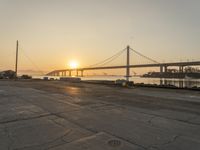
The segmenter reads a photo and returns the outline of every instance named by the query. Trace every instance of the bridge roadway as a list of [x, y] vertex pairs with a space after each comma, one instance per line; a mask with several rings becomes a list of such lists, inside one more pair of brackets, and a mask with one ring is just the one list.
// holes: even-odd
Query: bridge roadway
[[[200, 61], [195, 61], [191, 62], [181, 62], [165, 63], [149, 64], [130, 65], [129, 64], [129, 68], [137, 68], [154, 67], [160, 67], [160, 72], [163, 72], [163, 67], [165, 72], [167, 71], [167, 67], [179, 67], [179, 70], [182, 71], [183, 71], [183, 67], [188, 66], [196, 66], [200, 65]], [[81, 75], [83, 75], [83, 71], [91, 70], [95, 70], [112, 69], [120, 69], [127, 68], [127, 65], [124, 65], [120, 66], [111, 66], [95, 67], [87, 67], [83, 68], [69, 69], [65, 69], [55, 70], [47, 74], [47, 75], [54, 76], [58, 75], [58, 77], [61, 72], [62, 74], [62, 76], [66, 76], [66, 72], [69, 72], [70, 77], [71, 75], [71, 71], [77, 71], [77, 75], [79, 70], [80, 72], [81, 70]]]

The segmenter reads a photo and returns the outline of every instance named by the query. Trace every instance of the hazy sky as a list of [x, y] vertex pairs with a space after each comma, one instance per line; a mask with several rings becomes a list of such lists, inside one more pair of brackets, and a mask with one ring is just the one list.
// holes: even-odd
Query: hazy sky
[[0, 70], [10, 67], [12, 69], [14, 61], [15, 43], [17, 39], [20, 41], [20, 69], [38, 69], [23, 55], [24, 51], [29, 58], [40, 68], [44, 70], [50, 70], [67, 67], [68, 61], [75, 59], [79, 62], [81, 66], [86, 66], [102, 60], [110, 56], [128, 45], [144, 54], [161, 62], [185, 60], [190, 59], [200, 60], [200, 0], [0, 0]]

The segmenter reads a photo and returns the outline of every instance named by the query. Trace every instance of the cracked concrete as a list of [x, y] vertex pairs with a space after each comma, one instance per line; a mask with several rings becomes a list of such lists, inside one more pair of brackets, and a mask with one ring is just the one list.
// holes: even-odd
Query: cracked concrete
[[[129, 150], [200, 150], [200, 93], [193, 91], [178, 91], [174, 90], [145, 88], [128, 89], [117, 87], [112, 87], [100, 85], [81, 83], [71, 83], [55, 81], [50, 82], [46, 81], [0, 81], [0, 149], [5, 150], [63, 150], [67, 149], [78, 150], [96, 149], [97, 150], [114, 150], [112, 149], [120, 150], [124, 149]], [[112, 145], [109, 141], [115, 141]]]

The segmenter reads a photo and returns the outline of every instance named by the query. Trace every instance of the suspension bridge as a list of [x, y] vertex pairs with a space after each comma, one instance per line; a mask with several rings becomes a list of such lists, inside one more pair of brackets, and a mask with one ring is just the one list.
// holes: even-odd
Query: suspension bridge
[[[76, 71], [76, 76], [79, 76], [79, 72], [81, 73], [80, 76], [83, 77], [84, 75], [84, 71], [92, 70], [96, 70], [115, 69], [126, 69], [126, 74], [125, 76], [127, 81], [129, 81], [129, 77], [131, 77], [130, 70], [132, 68], [141, 68], [154, 67], [158, 67], [160, 68], [160, 72], [163, 73], [168, 71], [168, 67], [179, 67], [179, 72], [183, 72], [184, 71], [184, 67], [189, 66], [196, 66], [200, 65], [200, 61], [174, 62], [164, 63], [160, 63], [157, 61], [149, 57], [148, 57], [133, 49], [129, 46], [126, 47], [126, 48], [118, 52], [114, 55], [104, 60], [93, 65], [87, 67], [70, 69], [65, 69], [55, 70], [47, 74], [49, 76], [72, 76], [72, 72], [75, 71]], [[131, 61], [130, 54], [132, 52], [136, 54], [136, 55], [141, 57], [149, 61], [149, 63], [139, 64], [131, 64], [130, 61]], [[124, 65], [106, 65], [118, 58], [121, 54], [126, 53], [126, 64]]]

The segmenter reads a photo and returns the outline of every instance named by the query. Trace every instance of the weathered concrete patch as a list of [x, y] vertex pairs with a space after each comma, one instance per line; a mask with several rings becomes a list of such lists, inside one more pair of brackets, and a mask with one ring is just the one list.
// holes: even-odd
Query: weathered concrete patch
[[[171, 133], [168, 131], [151, 126], [147, 123], [145, 123], [136, 119], [129, 119], [130, 116], [125, 117], [121, 116], [111, 113], [110, 114], [101, 112], [96, 112], [94, 113], [88, 110], [86, 110], [82, 109], [82, 110], [71, 113], [64, 113], [60, 114], [62, 117], [74, 123], [78, 124], [83, 128], [85, 128], [89, 130], [99, 132], [103, 131], [112, 135], [114, 135], [118, 137], [122, 137], [132, 142], [142, 146], [144, 147], [148, 147], [152, 145], [162, 145], [162, 144], [167, 142], [174, 138], [175, 134]], [[128, 115], [134, 115], [134, 113]], [[142, 114], [141, 117], [143, 117]]]
[[11, 103], [7, 102], [7, 104], [4, 104], [0, 105], [0, 123], [5, 123], [20, 120], [26, 119], [28, 118], [46, 115], [49, 113], [45, 111], [39, 107], [36, 106], [28, 103]]
[[[8, 133], [2, 132], [1, 133], [1, 138], [5, 140], [4, 142], [5, 146], [8, 143], [12, 150], [13, 149], [26, 149], [36, 147], [47, 147], [57, 145], [63, 143], [70, 142], [79, 138], [91, 135], [92, 133], [83, 129], [81, 129], [78, 127], [66, 121], [65, 120], [63, 124], [59, 123], [59, 118], [50, 116], [51, 117], [43, 117], [35, 119], [19, 121], [11, 123], [5, 124], [5, 129]], [[8, 138], [8, 134], [10, 139], [6, 140]], [[65, 139], [68, 138], [68, 141]]]
[[71, 143], [62, 145], [55, 148], [50, 149], [52, 150], [88, 150], [124, 150], [145, 150], [142, 148], [137, 146], [123, 140], [117, 138], [105, 133], [101, 132], [101, 133], [96, 134], [92, 136], [80, 139]]
[[5, 150], [6, 150], [10, 148], [10, 145], [12, 141], [10, 137], [10, 136], [6, 130], [4, 126], [0, 126], [0, 149]]
[[183, 135], [191, 137], [198, 139], [200, 139], [200, 125], [194, 124], [189, 123], [191, 122], [185, 122], [174, 120], [172, 120], [164, 118], [158, 117], [154, 117], [156, 118], [152, 118], [149, 123], [153, 126], [158, 128], [166, 130], [176, 134], [177, 135]]
[[[200, 135], [199, 116], [200, 112], [199, 105], [194, 105], [193, 100], [200, 99], [197, 93], [188, 92], [192, 103], [179, 100], [173, 99], [173, 94], [176, 92], [152, 89], [157, 91], [152, 95], [148, 95], [141, 94], [145, 89], [135, 90], [123, 88], [117, 88], [86, 84], [82, 83], [77, 84], [73, 83], [53, 82], [14, 82], [8, 81], [0, 85], [0, 90], [4, 90], [0, 95], [0, 149], [38, 150], [51, 149], [73, 149], [77, 150], [90, 148], [88, 149], [128, 149], [165, 150], [186, 150], [194, 150], [199, 149]], [[163, 98], [163, 96], [172, 95], [170, 98]], [[179, 91], [180, 95], [184, 92]], [[166, 102], [170, 100], [170, 103]]]
[[163, 144], [163, 145], [158, 147], [159, 149], [164, 150], [199, 150], [200, 148], [200, 141], [195, 139], [190, 138], [182, 136], [175, 138], [174, 140], [169, 142], [170, 143]]

